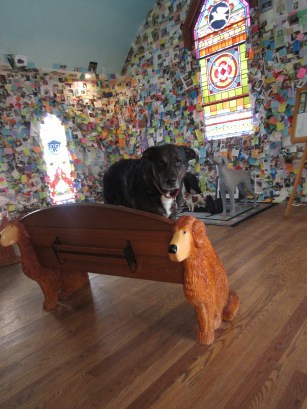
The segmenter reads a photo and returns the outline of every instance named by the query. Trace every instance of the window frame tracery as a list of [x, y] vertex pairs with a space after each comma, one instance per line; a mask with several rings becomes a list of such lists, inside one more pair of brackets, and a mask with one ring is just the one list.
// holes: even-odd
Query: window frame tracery
[[[256, 6], [255, 1], [249, 2], [245, 0], [222, 0], [215, 2], [208, 0], [194, 0], [191, 4], [183, 29], [184, 47], [194, 49], [201, 71], [201, 87], [205, 127], [205, 135], [207, 139], [218, 139], [230, 137], [247, 135], [252, 133], [252, 110], [249, 96], [247, 54], [245, 46], [248, 26], [250, 22], [249, 7]], [[219, 5], [225, 5], [225, 24], [221, 27], [212, 27], [214, 18], [209, 14]], [[223, 88], [223, 81], [221, 81], [220, 90], [216, 88], [217, 80], [212, 77], [212, 67], [223, 51], [225, 57], [220, 59], [220, 63], [222, 72], [218, 73], [219, 67], [215, 64], [216, 78], [220, 79], [225, 72], [224, 84], [230, 83]], [[207, 31], [203, 32], [202, 41], [203, 50], [200, 49], [201, 42], [196, 29], [206, 12], [207, 26], [203, 25]], [[225, 41], [222, 45], [215, 41], [218, 36]], [[228, 37], [224, 35], [227, 31], [232, 34]], [[242, 129], [238, 131], [237, 125], [241, 125]], [[215, 125], [218, 129], [214, 130], [211, 125]], [[228, 90], [223, 95], [223, 89]], [[239, 66], [239, 73], [235, 72]], [[229, 9], [231, 3], [233, 8]], [[227, 6], [230, 11], [227, 13]], [[223, 24], [219, 22], [217, 26]], [[232, 108], [235, 104], [236, 109]]]

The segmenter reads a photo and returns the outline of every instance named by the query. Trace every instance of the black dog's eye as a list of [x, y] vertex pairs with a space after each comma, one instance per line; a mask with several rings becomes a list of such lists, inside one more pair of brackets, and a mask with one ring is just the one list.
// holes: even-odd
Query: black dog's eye
[[161, 160], [161, 161], [158, 162], [159, 169], [160, 167], [161, 169], [165, 167], [166, 166], [166, 162]]
[[180, 166], [182, 162], [180, 161], [182, 160], [177, 159], [176, 162], [176, 166]]

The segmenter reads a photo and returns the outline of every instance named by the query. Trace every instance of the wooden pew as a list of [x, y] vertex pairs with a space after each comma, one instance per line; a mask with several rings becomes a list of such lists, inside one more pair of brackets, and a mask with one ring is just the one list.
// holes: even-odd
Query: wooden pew
[[33, 212], [19, 220], [25, 227], [30, 237], [30, 241], [41, 265], [46, 268], [52, 268], [59, 269], [64, 272], [71, 271], [87, 271], [95, 273], [167, 282], [176, 283], [183, 283], [183, 274], [182, 265], [169, 261], [168, 247], [172, 237], [172, 229], [174, 221], [156, 215], [119, 206], [96, 204], [69, 204], [56, 206]]
[[[175, 221], [150, 213], [113, 205], [76, 203], [55, 206], [35, 211], [11, 222], [0, 234], [0, 245], [5, 246], [17, 243], [20, 249], [23, 272], [40, 285], [44, 295], [44, 309], [50, 311], [56, 308], [58, 301], [66, 299], [89, 282], [88, 272], [140, 279], [182, 284], [184, 292], [188, 300], [196, 309], [199, 325], [198, 341], [207, 344], [213, 342], [214, 337], [213, 320], [216, 329], [220, 324], [222, 309], [225, 305], [223, 315], [231, 320], [238, 305], [238, 299], [232, 295], [228, 298], [228, 290], [226, 274], [223, 267], [205, 233], [205, 228], [203, 224], [203, 239], [204, 245], [203, 260], [196, 265], [186, 260], [182, 262], [174, 255], [169, 254], [170, 244], [174, 236]], [[206, 305], [212, 311], [210, 336], [208, 336], [208, 313]], [[219, 312], [215, 313], [215, 306], [221, 298]], [[196, 222], [195, 218], [188, 217], [190, 224]], [[237, 303], [233, 309], [233, 302]]]

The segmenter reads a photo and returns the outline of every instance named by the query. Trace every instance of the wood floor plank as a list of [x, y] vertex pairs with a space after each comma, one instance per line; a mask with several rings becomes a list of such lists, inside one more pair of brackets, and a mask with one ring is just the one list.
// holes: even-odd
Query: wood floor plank
[[[150, 305], [155, 300], [155, 296], [151, 289], [142, 282], [129, 291], [130, 297], [139, 297], [138, 309], [135, 313], [126, 309], [124, 318], [121, 312], [116, 315], [116, 306], [123, 303], [114, 303], [112, 313], [108, 313], [107, 305], [101, 313], [101, 320], [97, 321], [93, 315], [100, 312], [96, 309], [82, 309], [82, 321], [78, 315], [73, 314], [72, 320], [66, 315], [63, 323], [54, 321], [60, 324], [56, 331], [53, 330], [48, 341], [44, 340], [38, 344], [28, 343], [29, 349], [26, 353], [18, 348], [16, 354], [10, 355], [12, 349], [9, 345], [8, 353], [13, 361], [8, 368], [2, 366], [2, 375], [4, 370], [11, 373], [9, 378], [13, 384], [17, 384], [16, 389], [21, 388], [20, 394], [33, 384], [40, 382], [43, 388], [47, 387], [51, 379], [58, 384], [62, 379], [57, 370], [62, 365], [67, 368], [75, 369], [79, 365], [83, 365], [83, 357], [87, 355], [89, 350], [105, 346], [103, 356], [107, 353], [111, 354], [114, 348], [119, 348], [122, 344], [126, 349], [126, 343], [137, 334], [145, 329], [147, 324], [145, 311], [150, 310]], [[17, 362], [22, 359], [25, 366], [27, 376], [25, 382], [19, 382], [19, 378], [14, 371], [17, 356]], [[173, 291], [173, 285], [168, 284], [162, 287], [160, 283], [161, 293], [165, 293], [165, 301], [162, 305], [162, 312], [166, 309], [167, 301], [169, 297], [169, 291]], [[161, 313], [158, 308], [151, 309], [158, 318]], [[178, 290], [179, 302], [183, 302], [183, 295]], [[128, 295], [117, 297], [118, 302], [122, 297], [124, 302]], [[133, 325], [128, 334], [127, 330], [130, 324], [133, 320]], [[39, 349], [35, 355], [36, 359], [33, 359], [33, 354], [39, 345]], [[74, 355], [82, 349], [82, 356]], [[44, 364], [39, 373], [36, 368]], [[129, 309], [135, 308], [132, 302]], [[134, 280], [130, 280], [129, 286], [133, 284]], [[142, 312], [145, 317], [138, 318]], [[0, 393], [4, 394], [0, 386]], [[140, 295], [134, 293], [140, 291]], [[53, 318], [49, 313], [49, 319]], [[107, 334], [103, 333], [107, 328]], [[95, 322], [97, 326], [93, 326]]]
[[[188, 355], [193, 363], [187, 365], [190, 370], [185, 370], [186, 363], [178, 361], [176, 369], [172, 368], [166, 374], [147, 390], [129, 408], [137, 408], [142, 403], [146, 402], [145, 407], [155, 408], [166, 407], [173, 401], [179, 402], [176, 407], [183, 409], [189, 405], [194, 408], [211, 407], [222, 408], [226, 396], [232, 393], [237, 384], [244, 383], [251, 369], [258, 365], [258, 356], [264, 353], [271, 343], [271, 339], [275, 334], [281, 324], [288, 325], [285, 313], [291, 306], [286, 305], [287, 296], [285, 292], [281, 299], [275, 297], [275, 303], [271, 302], [270, 310], [263, 302], [256, 301], [259, 305], [257, 311], [242, 311], [238, 321], [234, 327], [225, 328], [228, 324], [223, 325], [225, 330], [213, 346], [208, 350], [198, 351], [196, 356], [189, 351]], [[270, 311], [277, 306], [285, 308], [279, 308], [273, 324], [270, 316]], [[300, 295], [302, 300], [306, 294], [302, 291]], [[181, 381], [177, 377], [178, 371], [181, 375]], [[263, 333], [270, 334], [263, 338]], [[232, 403], [227, 401], [226, 407]], [[201, 391], [206, 391], [204, 397]]]
[[54, 313], [47, 313], [42, 310], [43, 297], [37, 284], [23, 275], [18, 264], [0, 268], [0, 409], [7, 409], [128, 409], [306, 409], [307, 368], [306, 351], [307, 207], [294, 208], [290, 218], [284, 218], [285, 205], [277, 205], [235, 227], [207, 226], [207, 232], [227, 270], [231, 287], [237, 291], [241, 300], [239, 312], [232, 323], [223, 323], [212, 346], [207, 347], [194, 342], [197, 325], [194, 309], [187, 303], [180, 285], [162, 283], [95, 275], [91, 275], [91, 286], [83, 289], [69, 300], [59, 305]]

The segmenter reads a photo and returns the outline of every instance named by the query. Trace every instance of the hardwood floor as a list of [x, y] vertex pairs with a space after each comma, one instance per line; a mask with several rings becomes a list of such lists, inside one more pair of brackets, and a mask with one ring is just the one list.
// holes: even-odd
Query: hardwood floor
[[229, 276], [230, 287], [237, 291], [241, 299], [239, 312], [232, 323], [224, 323], [217, 332], [214, 344], [208, 347], [195, 342], [196, 317], [193, 307], [187, 303], [180, 285], [137, 280], [106, 276], [92, 275], [90, 286], [60, 305], [53, 314], [42, 311], [42, 294], [38, 285], [22, 274], [19, 265], [1, 267], [0, 275], [0, 409], [18, 409], [46, 408], [67, 409], [149, 409], [290, 409], [307, 408], [306, 297], [307, 245], [307, 206], [294, 207], [290, 218], [284, 218], [285, 205], [278, 205], [235, 227], [207, 227], [208, 235], [224, 263]]

